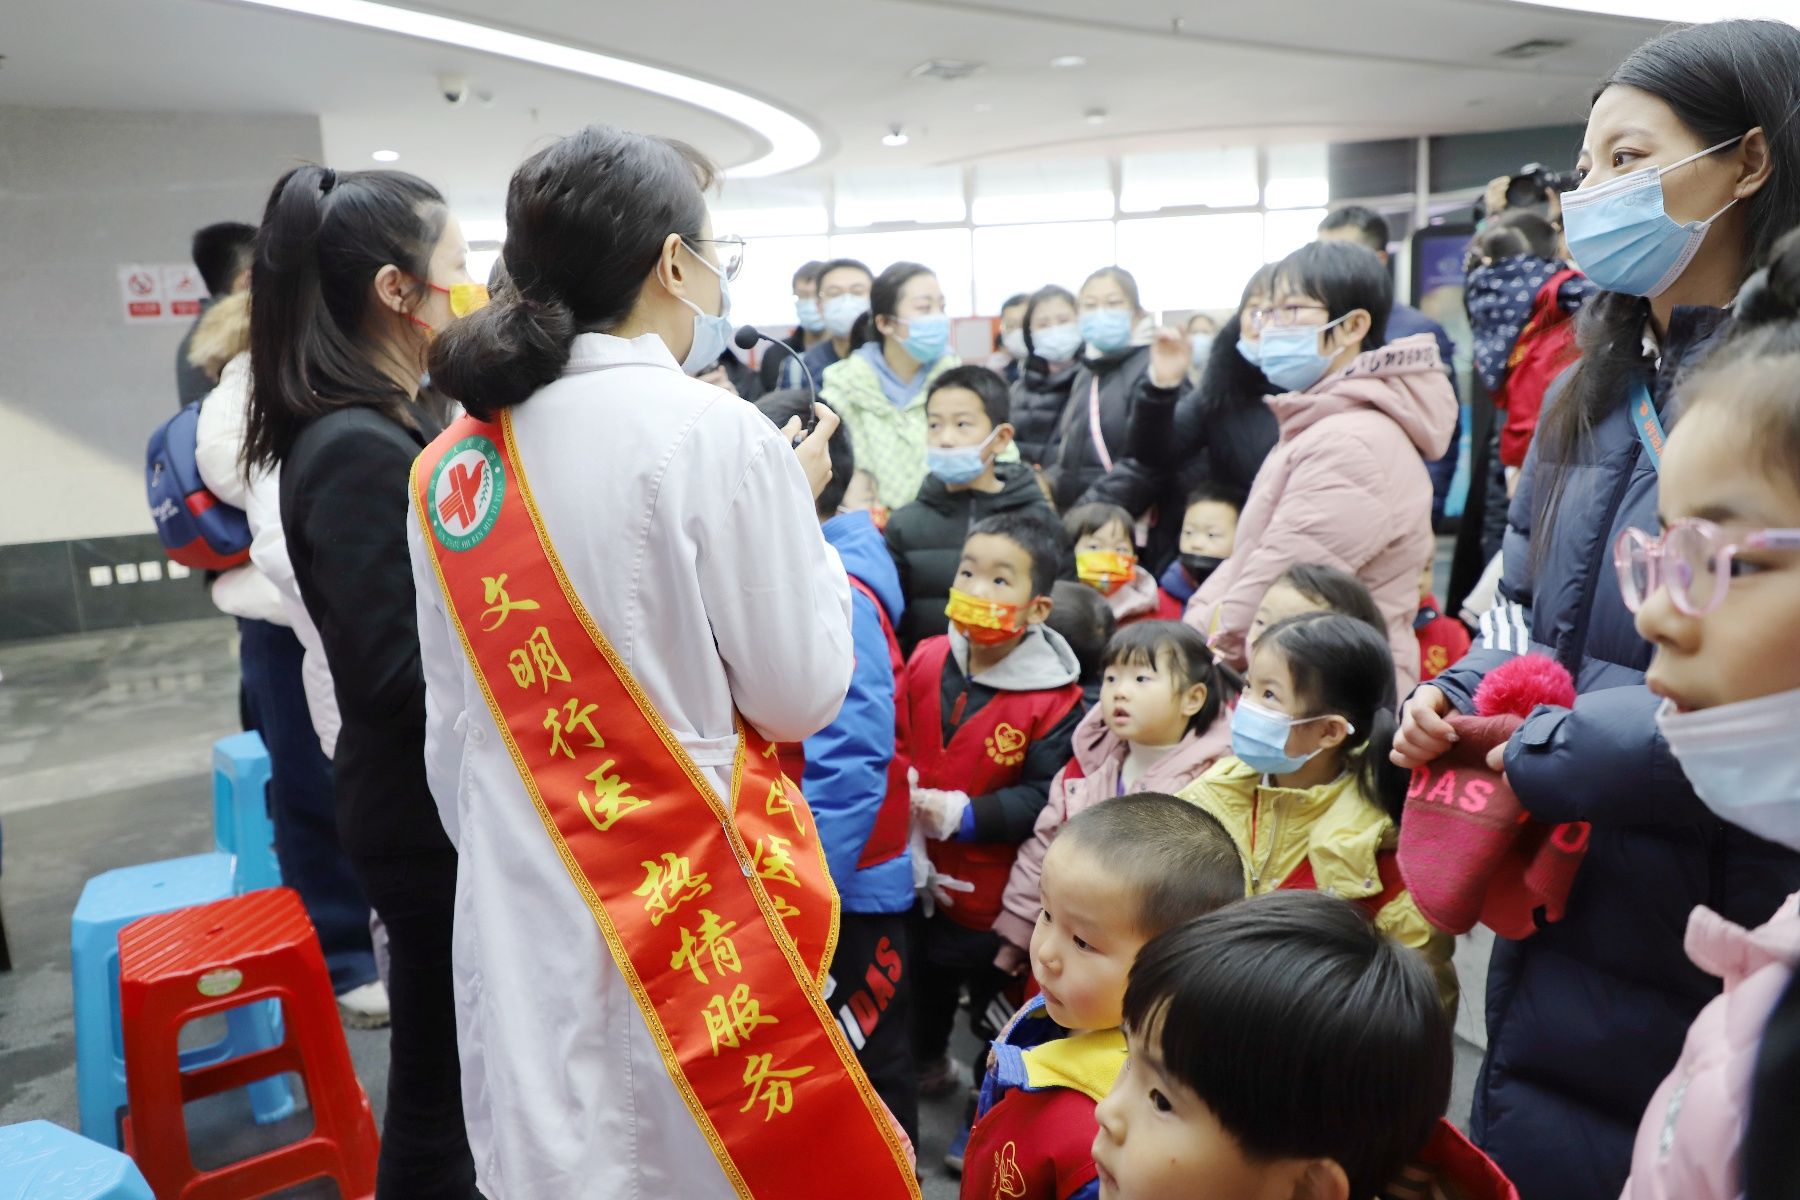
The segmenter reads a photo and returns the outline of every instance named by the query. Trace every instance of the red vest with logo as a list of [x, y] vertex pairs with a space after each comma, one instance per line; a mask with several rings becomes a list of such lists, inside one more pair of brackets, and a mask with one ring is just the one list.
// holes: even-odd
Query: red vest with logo
[[[941, 635], [921, 641], [906, 669], [906, 699], [909, 723], [908, 752], [922, 788], [962, 791], [974, 798], [1018, 783], [1029, 747], [1056, 726], [1083, 697], [1079, 683], [1029, 692], [1000, 691], [966, 718], [967, 686], [947, 714], [942, 710], [942, 679], [950, 654], [949, 636]], [[1017, 844], [930, 840], [927, 847], [933, 864], [941, 874], [975, 885], [973, 892], [953, 894], [954, 905], [944, 912], [954, 922], [976, 930], [992, 929], [1017, 850]]]

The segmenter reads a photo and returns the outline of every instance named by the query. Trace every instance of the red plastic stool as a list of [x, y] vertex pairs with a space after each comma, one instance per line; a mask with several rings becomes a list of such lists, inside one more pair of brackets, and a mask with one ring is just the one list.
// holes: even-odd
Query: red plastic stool
[[[125, 1146], [160, 1200], [234, 1200], [263, 1195], [321, 1176], [333, 1178], [346, 1200], [373, 1197], [379, 1142], [369, 1103], [354, 1073], [318, 938], [294, 890], [283, 888], [255, 892], [136, 921], [118, 934], [123, 1037], [130, 1113], [125, 1125]], [[183, 1104], [289, 1070], [302, 1074], [314, 1117], [313, 1133], [300, 1141], [211, 1171], [197, 1171], [190, 1158]], [[282, 1001], [286, 1030], [283, 1044], [183, 1074], [178, 1067], [178, 1036], [186, 1021], [270, 997]]]

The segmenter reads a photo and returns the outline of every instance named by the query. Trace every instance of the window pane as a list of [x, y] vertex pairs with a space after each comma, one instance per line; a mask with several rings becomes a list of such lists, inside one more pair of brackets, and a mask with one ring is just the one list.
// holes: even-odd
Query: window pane
[[1316, 240], [1318, 223], [1326, 216], [1325, 208], [1311, 208], [1272, 212], [1265, 215], [1263, 253], [1265, 261], [1276, 261], [1304, 245]]
[[822, 181], [808, 179], [728, 180], [712, 212], [715, 231], [749, 237], [766, 237], [827, 233], [829, 225]]
[[876, 169], [845, 171], [836, 176], [835, 223], [843, 227], [857, 227], [889, 222], [938, 223], [963, 221], [967, 215], [963, 192], [963, 173], [959, 167], [896, 170]]
[[1115, 242], [1112, 221], [986, 227], [974, 230], [975, 312], [997, 316], [1004, 300], [1015, 293], [1032, 293], [1046, 284], [1056, 283], [1074, 292], [1090, 272], [1114, 262]]
[[467, 255], [466, 268], [471, 278], [476, 282], [486, 284], [490, 277], [494, 263], [499, 259], [501, 251], [498, 247], [489, 249], [471, 249]]
[[1272, 209], [1323, 206], [1329, 201], [1329, 175], [1327, 163], [1327, 148], [1324, 144], [1275, 145], [1269, 149], [1269, 173], [1265, 194], [1265, 205]]
[[1263, 215], [1247, 213], [1120, 221], [1117, 236], [1118, 261], [1138, 279], [1142, 303], [1149, 310], [1234, 307], [1249, 276], [1263, 263]]
[[937, 276], [945, 296], [948, 314], [953, 317], [972, 315], [972, 272], [970, 232], [963, 228], [836, 235], [831, 240], [831, 257], [860, 258], [876, 275], [896, 261], [916, 261], [932, 269]]
[[776, 328], [791, 328], [796, 321], [792, 289], [792, 274], [808, 260], [824, 260], [830, 257], [828, 239], [823, 236], [803, 237], [754, 237], [747, 242], [742, 273], [730, 285], [733, 322]]
[[1095, 159], [1028, 164], [1001, 164], [976, 168], [972, 217], [976, 225], [1099, 219], [1110, 219], [1113, 215], [1112, 187], [1106, 161]]
[[1120, 209], [1127, 212], [1151, 212], [1162, 208], [1187, 206], [1230, 207], [1252, 207], [1258, 203], [1256, 155], [1254, 147], [1233, 147], [1174, 154], [1128, 154], [1122, 158]]

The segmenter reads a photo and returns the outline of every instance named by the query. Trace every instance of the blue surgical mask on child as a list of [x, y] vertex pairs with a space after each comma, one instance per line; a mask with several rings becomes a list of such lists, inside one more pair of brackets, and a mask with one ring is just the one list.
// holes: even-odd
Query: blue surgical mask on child
[[902, 341], [902, 347], [910, 357], [922, 365], [929, 366], [942, 357], [948, 347], [949, 337], [949, 317], [944, 314], [930, 314], [905, 318], [907, 335]]
[[1321, 719], [1331, 714], [1299, 719], [1261, 707], [1246, 699], [1240, 699], [1231, 717], [1232, 750], [1234, 755], [1249, 766], [1266, 775], [1287, 774], [1298, 770], [1322, 751], [1322, 747], [1300, 756], [1289, 755], [1285, 749], [1293, 726]]
[[691, 301], [681, 296], [681, 302], [694, 310], [693, 327], [693, 338], [690, 349], [682, 363], [682, 370], [689, 375], [696, 375], [706, 370], [719, 359], [730, 343], [734, 332], [730, 317], [730, 300], [728, 283], [723, 272], [690, 247], [690, 254], [720, 278], [720, 312], [717, 316], [707, 314]]
[[1352, 315], [1347, 313], [1323, 325], [1268, 326], [1262, 331], [1260, 364], [1264, 374], [1272, 383], [1292, 393], [1308, 390], [1325, 375], [1333, 356], [1320, 353], [1319, 346], [1322, 335]]
[[1594, 188], [1561, 193], [1564, 226], [1572, 258], [1593, 283], [1607, 291], [1654, 299], [1678, 279], [1701, 247], [1714, 221], [1737, 202], [1735, 198], [1707, 219], [1680, 224], [1666, 214], [1663, 178], [1670, 172], [1742, 140], [1742, 134], [1662, 168], [1638, 170]]
[[1079, 319], [1079, 327], [1083, 340], [1100, 353], [1109, 353], [1125, 347], [1130, 342], [1134, 315], [1123, 309], [1094, 309], [1082, 312]]
[[957, 486], [969, 484], [980, 477], [988, 467], [982, 453], [1000, 431], [996, 429], [978, 445], [949, 448], [927, 448], [927, 467], [929, 472], [947, 485]]

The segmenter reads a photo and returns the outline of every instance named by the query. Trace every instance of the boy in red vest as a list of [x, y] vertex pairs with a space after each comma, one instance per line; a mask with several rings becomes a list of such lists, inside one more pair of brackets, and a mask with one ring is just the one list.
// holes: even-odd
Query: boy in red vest
[[[1051, 591], [1067, 547], [1055, 518], [1028, 510], [995, 515], [977, 523], [966, 538], [947, 608], [952, 632], [921, 641], [907, 666], [904, 687], [903, 747], [916, 773], [912, 794], [916, 879], [923, 891], [913, 927], [914, 1045], [921, 1072], [921, 1091], [941, 1093], [955, 1086], [955, 1073], [946, 1055], [961, 992], [967, 988], [974, 1031], [984, 1043], [1005, 1023], [1012, 1007], [1003, 994], [1013, 981], [993, 966], [1002, 939], [992, 928], [1018, 847], [1031, 834], [1053, 778], [1071, 756], [1073, 734], [1084, 713], [1078, 661], [1066, 642], [1043, 624], [1052, 609]], [[945, 1161], [959, 1171], [967, 1121]]]

